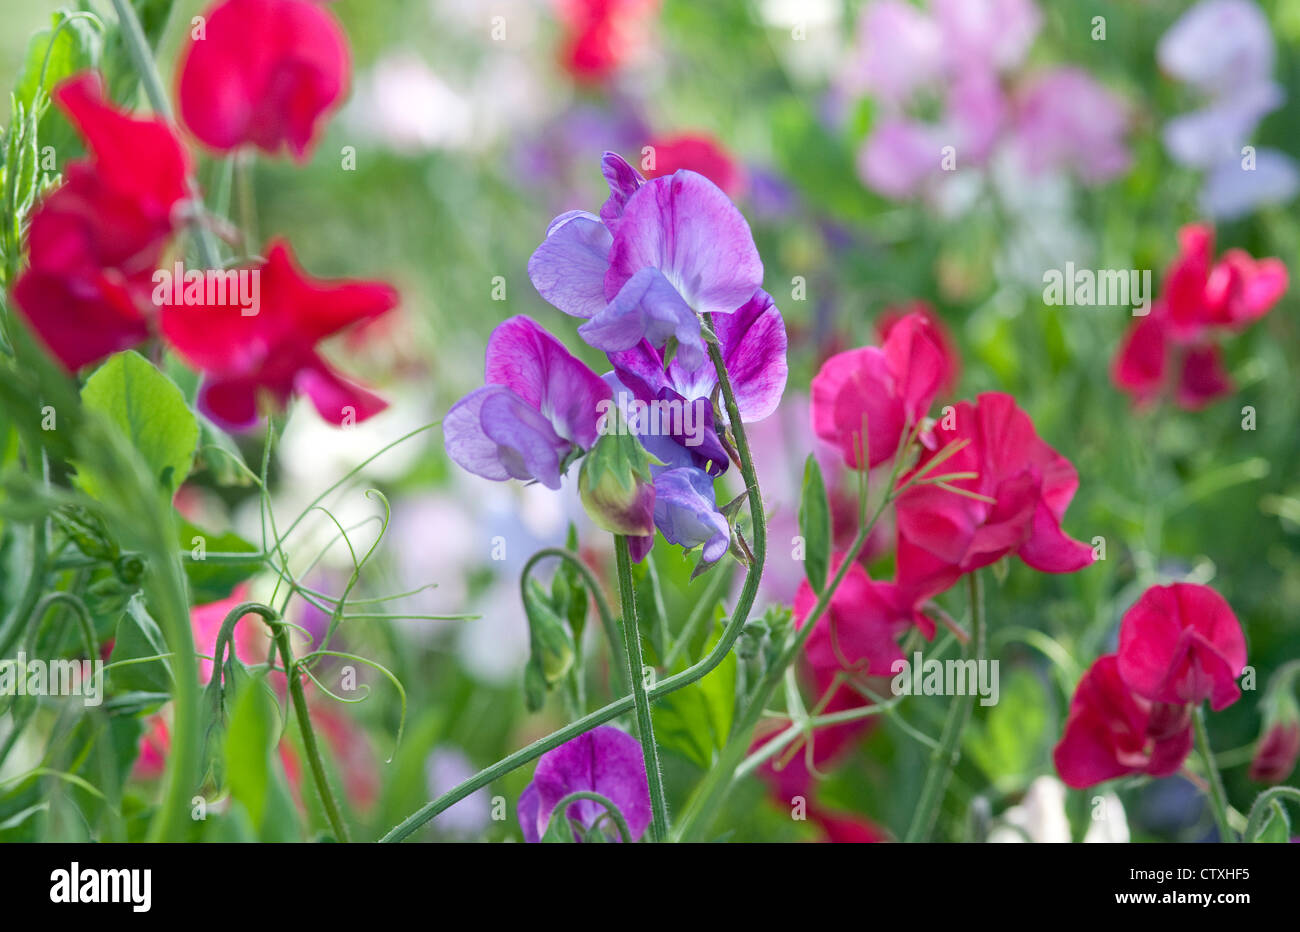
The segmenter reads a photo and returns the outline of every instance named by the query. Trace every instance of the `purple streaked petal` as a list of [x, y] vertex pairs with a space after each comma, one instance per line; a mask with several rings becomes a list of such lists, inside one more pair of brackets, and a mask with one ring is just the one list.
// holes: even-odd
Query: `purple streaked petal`
[[686, 303], [698, 313], [732, 313], [751, 298], [762, 282], [763, 267], [746, 220], [721, 190], [704, 176], [685, 169], [647, 182], [628, 200], [610, 251], [610, 267], [605, 279], [605, 299], [612, 300], [636, 274], [648, 266], [659, 270]]
[[549, 421], [558, 435], [588, 449], [596, 440], [599, 402], [610, 397], [610, 389], [600, 377], [567, 350], [561, 342], [528, 317], [520, 315], [508, 319], [495, 328], [489, 340], [486, 357], [485, 382], [510, 388]]
[[661, 533], [670, 543], [679, 544], [689, 549], [702, 545], [702, 559], [706, 562], [714, 562], [726, 553], [730, 542], [730, 530], [726, 517], [717, 510], [712, 478], [702, 470], [688, 466], [658, 471], [655, 477], [655, 522]]
[[530, 783], [521, 794], [517, 806], [517, 815], [524, 838], [526, 843], [538, 843], [540, 839], [539, 820], [539, 809], [540, 803], [537, 790], [534, 784]]
[[582, 211], [570, 211], [555, 218], [548, 229], [546, 238], [529, 259], [528, 270], [530, 278], [539, 294], [552, 305], [573, 316], [589, 318], [605, 307], [604, 280], [609, 264], [609, 253], [612, 240], [610, 233], [595, 215]]
[[[548, 752], [540, 757], [531, 786], [537, 797], [539, 827], [548, 824], [556, 806], [565, 796], [578, 791], [594, 792], [606, 797], [617, 807], [627, 823], [632, 839], [639, 840], [650, 823], [650, 802], [643, 755], [638, 740], [615, 727], [604, 724]], [[569, 804], [568, 815], [586, 828], [592, 826], [606, 809], [595, 801], [582, 800]]]
[[560, 488], [559, 464], [570, 447], [569, 442], [558, 436], [545, 418], [509, 388], [497, 385], [487, 385], [470, 393], [451, 407], [444, 421], [445, 447], [449, 457], [467, 471], [495, 481], [511, 479], [536, 480], [554, 489]]
[[601, 163], [602, 173], [610, 187], [610, 195], [600, 209], [600, 218], [612, 232], [621, 218], [626, 204], [631, 197], [645, 182], [645, 178], [624, 159], [615, 152], [604, 152]]
[[[728, 376], [731, 382], [742, 421], [748, 423], [761, 420], [775, 411], [785, 389], [788, 373], [786, 356], [787, 337], [783, 319], [771, 296], [761, 289], [733, 315], [715, 317], [714, 322]], [[707, 359], [704, 367], [696, 368], [692, 386], [696, 391], [708, 381], [707, 391], [694, 397], [708, 397], [716, 383], [716, 372]], [[686, 397], [692, 397], [683, 383], [677, 387]], [[670, 376], [675, 379], [675, 360], [670, 366]], [[700, 378], [700, 371], [707, 371], [708, 378]]]
[[629, 350], [644, 340], [655, 346], [663, 346], [671, 336], [678, 340], [677, 355], [694, 367], [705, 358], [699, 320], [695, 313], [661, 271], [650, 266], [641, 269], [627, 281], [610, 304], [577, 330], [589, 345], [607, 352]]

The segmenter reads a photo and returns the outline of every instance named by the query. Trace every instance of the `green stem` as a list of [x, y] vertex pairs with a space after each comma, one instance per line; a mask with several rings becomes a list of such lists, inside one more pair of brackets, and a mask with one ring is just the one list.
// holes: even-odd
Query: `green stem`
[[[748, 502], [752, 524], [754, 561], [748, 570], [732, 616], [718, 641], [707, 655], [685, 670], [657, 681], [648, 691], [651, 700], [667, 695], [700, 680], [719, 665], [731, 650], [746, 622], [755, 599], [766, 555], [766, 523], [758, 481], [733, 388], [718, 345], [710, 340], [708, 347], [719, 381], [739, 456], [742, 478], [748, 491]], [[631, 696], [626, 696], [566, 726], [495, 763], [441, 796], [427, 803], [381, 838], [382, 842], [400, 842], [437, 815], [477, 790], [579, 735], [630, 711], [634, 704]]]
[[1203, 705], [1198, 705], [1193, 716], [1196, 743], [1206, 771], [1206, 778], [1209, 785], [1209, 796], [1221, 842], [1232, 843], [1238, 840], [1231, 827], [1228, 817], [1228, 804], [1221, 776], [1210, 746]]
[[1284, 786], [1277, 786], [1264, 791], [1255, 800], [1251, 808], [1243, 838], [1247, 842], [1254, 842], [1264, 825], [1265, 818], [1269, 813], [1271, 804], [1276, 801], [1282, 806], [1282, 800], [1288, 799], [1300, 805], [1300, 789]]
[[[601, 805], [618, 830], [622, 843], [631, 843], [632, 839], [630, 829], [618, 806], [606, 796], [592, 791], [575, 791], [565, 796], [557, 802], [551, 813], [550, 819], [561, 818], [567, 818], [566, 811], [569, 805], [577, 801], [586, 800], [592, 801]], [[549, 829], [549, 819], [548, 826], [540, 833], [544, 836]]]
[[521, 573], [521, 587], [525, 585], [533, 567], [543, 559], [554, 557], [565, 561], [575, 568], [582, 576], [593, 596], [611, 652], [611, 664], [626, 689], [630, 687], [625, 674], [626, 662], [622, 646], [622, 640], [611, 611], [609, 604], [599, 583], [591, 569], [575, 554], [564, 548], [552, 547], [542, 549], [534, 553], [525, 564]]
[[[971, 715], [975, 697], [972, 690], [965, 695], [953, 697], [938, 747], [932, 752], [930, 764], [914, 814], [904, 840], [908, 842], [919, 842], [927, 840], [937, 816], [951, 774], [959, 758], [962, 735]], [[968, 655], [978, 664], [983, 663], [985, 651], [985, 625], [982, 586], [979, 570], [968, 574], [969, 599], [972, 618], [972, 637], [967, 647]]]
[[[112, 0], [119, 22], [121, 33], [152, 108], [157, 115], [170, 123], [175, 123], [173, 111], [163, 86], [152, 52], [130, 0]], [[208, 268], [221, 268], [221, 263], [214, 243], [207, 228], [203, 224], [200, 193], [196, 180], [192, 176], [186, 180], [195, 208], [190, 225], [201, 263]]]
[[627, 656], [628, 670], [633, 696], [638, 736], [641, 743], [652, 811], [650, 834], [652, 842], [662, 842], [667, 836], [667, 810], [648, 694], [644, 678], [644, 664], [638, 628], [628, 540], [625, 535], [615, 535], [615, 549], [620, 595], [623, 633]]
[[288, 677], [289, 690], [299, 727], [300, 734], [316, 787], [329, 822], [339, 842], [350, 842], [348, 831], [327, 778], [301, 680], [292, 656], [287, 627], [272, 608], [259, 603], [246, 603], [235, 608], [226, 618], [232, 626], [243, 614], [252, 613], [260, 615], [271, 629]]

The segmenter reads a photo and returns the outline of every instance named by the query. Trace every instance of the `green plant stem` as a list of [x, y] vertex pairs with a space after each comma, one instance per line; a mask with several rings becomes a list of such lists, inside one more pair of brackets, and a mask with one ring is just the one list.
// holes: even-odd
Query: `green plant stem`
[[[156, 114], [170, 123], [174, 123], [174, 113], [165, 91], [150, 48], [138, 18], [129, 0], [112, 0], [119, 22], [121, 33], [151, 106]], [[201, 262], [205, 267], [214, 269], [222, 267], [215, 244], [203, 222], [202, 200], [196, 180], [192, 176], [186, 179], [195, 208], [190, 224], [196, 249]]]
[[1269, 814], [1271, 804], [1276, 801], [1279, 805], [1283, 805], [1282, 801], [1288, 799], [1300, 805], [1300, 789], [1286, 786], [1277, 786], [1267, 789], [1259, 794], [1252, 805], [1248, 818], [1243, 838], [1247, 842], [1254, 842], [1264, 825], [1265, 817]]
[[[751, 550], [755, 560], [749, 567], [732, 616], [718, 641], [707, 655], [687, 669], [656, 682], [648, 691], [651, 700], [667, 695], [698, 681], [718, 666], [731, 650], [746, 622], [755, 599], [766, 555], [766, 523], [758, 481], [733, 388], [718, 345], [709, 340], [708, 350], [716, 371], [732, 429], [753, 524]], [[631, 696], [625, 696], [506, 757], [441, 796], [427, 803], [379, 839], [383, 842], [400, 842], [437, 815], [475, 791], [573, 738], [630, 711], [634, 704]]]
[[599, 583], [591, 569], [575, 554], [564, 548], [552, 547], [542, 549], [534, 553], [525, 564], [521, 573], [521, 586], [525, 584], [533, 567], [543, 559], [554, 557], [566, 561], [581, 574], [594, 599], [600, 620], [611, 651], [611, 665], [626, 690], [631, 688], [626, 676], [627, 664], [620, 635], [607, 600]]
[[1203, 704], [1196, 708], [1193, 718], [1196, 744], [1206, 771], [1211, 806], [1222, 842], [1231, 843], [1238, 840], [1230, 824], [1228, 817], [1228, 804], [1221, 776], [1210, 745]]
[[628, 540], [625, 535], [615, 535], [615, 548], [624, 639], [627, 655], [628, 670], [633, 696], [638, 738], [641, 743], [651, 805], [650, 837], [653, 842], [661, 842], [668, 836], [667, 812], [657, 748], [655, 740], [649, 699], [644, 679], [644, 665], [638, 628]]
[[350, 842], [348, 830], [328, 781], [298, 670], [292, 656], [287, 627], [271, 607], [258, 603], [246, 603], [235, 608], [226, 618], [233, 630], [233, 623], [248, 612], [260, 615], [271, 629], [288, 677], [289, 690], [306, 756], [327, 818], [339, 842]]
[[[919, 842], [927, 840], [935, 822], [951, 774], [960, 756], [961, 739], [972, 712], [975, 697], [972, 690], [965, 695], [953, 697], [938, 747], [932, 752], [930, 763], [913, 816], [904, 840], [908, 842]], [[977, 570], [967, 576], [971, 617], [971, 639], [967, 646], [967, 655], [979, 665], [984, 659], [986, 638], [981, 573]]]

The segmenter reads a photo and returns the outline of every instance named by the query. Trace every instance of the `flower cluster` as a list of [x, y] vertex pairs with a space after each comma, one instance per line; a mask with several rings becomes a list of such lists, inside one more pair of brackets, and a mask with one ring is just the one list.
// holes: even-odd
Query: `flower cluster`
[[[1002, 144], [1025, 170], [1038, 173], [1067, 168], [1089, 183], [1101, 183], [1123, 173], [1131, 160], [1123, 141], [1128, 118], [1121, 103], [1080, 68], [1060, 67], [1017, 78], [1014, 91], [1005, 77], [1020, 69], [1041, 24], [1041, 14], [1032, 0], [932, 0], [927, 12], [901, 0], [873, 0], [863, 8], [858, 27], [858, 47], [844, 81], [848, 94], [870, 93], [881, 109], [859, 154], [859, 174], [870, 188], [895, 200], [916, 195], [942, 174], [945, 150], [950, 150], [950, 165], [985, 165]], [[939, 100], [937, 119], [925, 115], [935, 98]]]
[[634, 437], [642, 452], [626, 454], [629, 463], [647, 455], [648, 481], [633, 481], [603, 467], [625, 456], [589, 456], [582, 469], [602, 472], [584, 486], [584, 501], [601, 527], [633, 538], [633, 554], [639, 561], [651, 547], [655, 526], [669, 542], [700, 550], [704, 563], [716, 562], [731, 545], [730, 524], [716, 504], [713, 480], [728, 469], [727, 414], [714, 403], [719, 374], [705, 344], [712, 343], [726, 370], [742, 422], [759, 421], [775, 410], [786, 384], [786, 334], [781, 314], [761, 285], [763, 268], [747, 222], [718, 186], [700, 174], [685, 169], [647, 180], [620, 156], [606, 152], [601, 165], [611, 193], [598, 215], [574, 209], [555, 218], [528, 264], [530, 278], [541, 296], [563, 312], [586, 321], [576, 331], [589, 345], [607, 353], [613, 370], [600, 378], [532, 319], [517, 316], [499, 326], [488, 343], [484, 386], [454, 404], [444, 424], [447, 454], [464, 469], [487, 478], [536, 480], [556, 490], [567, 467], [603, 440], [614, 446]]
[[1116, 385], [1129, 394], [1137, 404], [1147, 404], [1169, 392], [1180, 407], [1198, 409], [1232, 392], [1232, 381], [1224, 369], [1218, 343], [1220, 335], [1242, 331], [1268, 312], [1287, 290], [1289, 274], [1282, 260], [1271, 258], [1257, 260], [1241, 249], [1229, 250], [1215, 263], [1213, 230], [1205, 225], [1190, 225], [1179, 232], [1179, 254], [1167, 271], [1160, 296], [1147, 315], [1133, 321], [1117, 353], [1111, 373]]
[[1081, 789], [1126, 774], [1140, 773], [1159, 777], [1171, 775], [1181, 766], [1193, 745], [1192, 718], [1195, 707], [1207, 699], [1215, 710], [1223, 709], [1241, 697], [1235, 681], [1246, 665], [1246, 646], [1243, 631], [1228, 603], [1215, 590], [1200, 584], [1180, 583], [1148, 588], [1122, 618], [1118, 652], [1100, 657], [1084, 675], [1074, 693], [1063, 735], [1053, 754], [1057, 771], [1067, 785]]
[[[294, 393], [306, 394], [324, 419], [336, 423], [356, 423], [383, 409], [384, 401], [338, 374], [318, 353], [316, 343], [350, 326], [376, 317], [397, 306], [397, 293], [385, 283], [317, 280], [302, 271], [286, 241], [268, 242], [264, 257], [234, 268], [183, 271], [176, 282], [159, 265], [185, 221], [204, 225], [192, 184], [192, 160], [171, 126], [161, 118], [137, 118], [106, 101], [99, 76], [87, 71], [57, 86], [52, 97], [84, 138], [90, 158], [68, 164], [62, 183], [40, 202], [33, 214], [29, 238], [30, 264], [13, 289], [16, 303], [42, 341], [70, 372], [157, 335], [203, 375], [198, 407], [222, 427], [242, 430], [257, 423], [261, 401], [282, 407]], [[302, 160], [318, 133], [321, 114], [340, 99], [347, 72], [346, 42], [331, 15], [307, 0], [225, 0], [206, 13], [203, 36], [188, 44], [179, 71], [181, 110], [186, 126], [203, 142], [224, 152], [252, 144], [274, 153], [283, 141]], [[248, 275], [257, 279], [258, 302], [251, 307], [233, 283]]]

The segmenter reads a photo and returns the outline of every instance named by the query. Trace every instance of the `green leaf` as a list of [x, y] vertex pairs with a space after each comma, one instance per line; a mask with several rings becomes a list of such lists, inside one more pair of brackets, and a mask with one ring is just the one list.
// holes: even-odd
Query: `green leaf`
[[820, 594], [825, 587], [829, 568], [831, 545], [831, 523], [829, 503], [822, 474], [814, 456], [810, 454], [806, 461], [803, 480], [799, 516], [800, 531], [805, 543], [805, 573], [815, 593]]
[[[664, 747], [676, 751], [705, 770], [713, 764], [715, 753], [725, 745], [734, 718], [737, 677], [737, 657], [733, 650], [714, 670], [697, 682], [657, 700], [651, 709], [656, 739]], [[720, 609], [715, 615], [714, 631], [705, 649], [711, 649], [720, 637], [723, 629], [723, 614]]]
[[[32, 35], [29, 42], [21, 76], [15, 91], [16, 100], [22, 104], [26, 113], [39, 103], [38, 93], [48, 97], [49, 90], [68, 77], [78, 72], [96, 67], [102, 50], [102, 39], [92, 24], [83, 18], [75, 18], [58, 28], [67, 15], [63, 10], [53, 15], [51, 28], [40, 30]], [[43, 84], [40, 77], [43, 67], [45, 72]]]
[[[198, 424], [178, 387], [135, 351], [126, 351], [110, 358], [87, 381], [80, 394], [87, 410], [97, 411], [108, 417], [131, 442], [158, 483], [161, 493], [170, 497], [190, 472], [199, 436]], [[90, 468], [79, 468], [79, 483], [93, 497], [99, 497], [105, 481]]]
[[1261, 830], [1254, 840], [1257, 843], [1287, 843], [1290, 839], [1290, 824], [1284, 805], [1279, 801], [1274, 799], [1269, 802], [1269, 814]]
[[[118, 623], [114, 645], [110, 658], [110, 664], [166, 654], [168, 650], [164, 637], [157, 623], [149, 614], [141, 597], [137, 595], [130, 599]], [[172, 677], [170, 663], [165, 659], [114, 666], [110, 672], [113, 684], [117, 690], [130, 691], [135, 690], [152, 693], [171, 693]]]
[[246, 563], [209, 562], [199, 557], [211, 553], [259, 553], [258, 548], [233, 532], [218, 534], [207, 532], [187, 521], [182, 521], [178, 532], [180, 549], [190, 553], [191, 559], [185, 561], [184, 567], [192, 592], [193, 601], [198, 605], [228, 598], [235, 587], [260, 571], [263, 565], [259, 557]]
[[560, 682], [569, 672], [575, 660], [575, 644], [565, 622], [555, 611], [546, 593], [534, 579], [530, 578], [524, 588], [524, 606], [530, 630], [532, 657], [538, 664], [548, 688]]
[[1040, 680], [1028, 670], [1018, 668], [1000, 677], [1000, 693], [995, 704], [981, 710], [968, 727], [965, 743], [971, 758], [989, 777], [995, 785], [1005, 788], [1020, 785], [1036, 772], [1046, 749], [1042, 741], [1043, 736], [1052, 732], [1048, 719], [1049, 699]]

